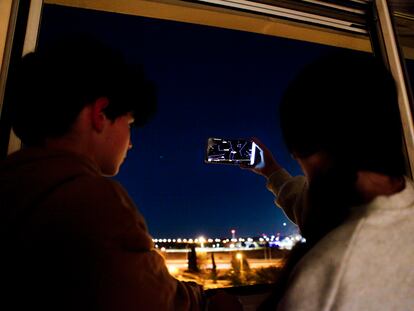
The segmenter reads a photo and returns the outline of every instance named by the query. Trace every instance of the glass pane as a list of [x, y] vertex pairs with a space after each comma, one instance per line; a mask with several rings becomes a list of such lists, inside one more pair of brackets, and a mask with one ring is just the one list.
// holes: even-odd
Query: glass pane
[[[273, 151], [282, 165], [293, 175], [302, 174], [299, 167], [284, 147], [278, 122], [278, 103], [289, 82], [304, 65], [337, 48], [322, 45], [226, 29], [147, 18], [45, 5], [39, 41], [40, 45], [67, 32], [88, 32], [121, 51], [131, 63], [143, 63], [149, 75], [158, 87], [158, 114], [150, 124], [133, 132], [133, 148], [116, 179], [124, 185], [146, 219], [155, 245], [165, 256], [170, 270], [178, 279], [198, 281], [207, 288], [274, 282], [282, 268], [285, 256], [294, 243], [301, 241], [296, 226], [287, 219], [281, 209], [275, 207], [273, 195], [267, 190], [263, 178], [237, 166], [204, 164], [208, 137], [237, 138], [258, 137]], [[200, 272], [196, 273], [192, 259], [195, 254]]]
[[396, 29], [398, 40], [402, 49], [403, 56], [406, 62], [406, 67], [408, 75], [410, 86], [411, 84], [411, 90], [414, 90], [414, 4], [412, 1], [400, 0], [391, 0], [391, 8], [393, 13]]

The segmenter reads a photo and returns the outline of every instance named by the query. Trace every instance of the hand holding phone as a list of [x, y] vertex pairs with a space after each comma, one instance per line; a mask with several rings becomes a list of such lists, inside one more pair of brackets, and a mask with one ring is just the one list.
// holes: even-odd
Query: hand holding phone
[[269, 178], [275, 172], [282, 169], [282, 168], [275, 158], [272, 153], [259, 139], [254, 137], [252, 140], [256, 145], [258, 150], [255, 155], [259, 154], [260, 159], [256, 162], [254, 167], [247, 167], [252, 171], [257, 174], [264, 176], [265, 178]]

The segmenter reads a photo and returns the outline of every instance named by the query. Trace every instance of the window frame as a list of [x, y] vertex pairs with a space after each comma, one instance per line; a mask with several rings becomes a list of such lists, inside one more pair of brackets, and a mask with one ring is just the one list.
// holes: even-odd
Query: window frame
[[[203, 3], [174, 0], [136, 0], [132, 1], [124, 0], [91, 0], [87, 1], [73, 0], [33, 0], [29, 1], [9, 0], [3, 0], [0, 6], [0, 69], [0, 115], [1, 121], [0, 152], [3, 157], [21, 148], [21, 141], [13, 134], [7, 121], [7, 109], [3, 104], [6, 93], [6, 84], [8, 71], [18, 57], [35, 50], [38, 38], [43, 6], [48, 5], [56, 5], [154, 18], [185, 22], [244, 31], [311, 42], [362, 51], [371, 52], [381, 55], [384, 61], [389, 67], [397, 83], [400, 110], [406, 151], [407, 165], [407, 174], [412, 177], [412, 170], [414, 166], [414, 140], [413, 99], [409, 95], [409, 86], [403, 70], [404, 64], [393, 26], [387, 0], [374, 0], [373, 5], [373, 10], [368, 18], [370, 36], [362, 34], [357, 34], [324, 27], [309, 23], [249, 12], [235, 8], [230, 8]], [[250, 287], [247, 294], [251, 295], [256, 294], [263, 298], [260, 294], [269, 291], [271, 286], [262, 286]], [[237, 295], [245, 295], [246, 290], [234, 288], [230, 290]], [[377, 22], [374, 17], [378, 17]]]

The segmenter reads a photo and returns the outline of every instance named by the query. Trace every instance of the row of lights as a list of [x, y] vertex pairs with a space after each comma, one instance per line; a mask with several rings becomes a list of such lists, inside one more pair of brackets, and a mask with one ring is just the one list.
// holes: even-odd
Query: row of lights
[[[247, 239], [242, 238], [236, 239], [235, 235], [236, 231], [237, 230], [233, 229], [231, 230], [232, 238], [230, 239], [226, 239], [222, 240], [217, 238], [213, 240], [213, 239], [210, 238], [206, 240], [203, 236], [201, 236], [195, 239], [190, 238], [188, 239], [184, 238], [184, 239], [179, 238], [175, 239], [153, 239], [154, 244], [155, 243], [172, 243], [170, 242], [177, 243], [204, 243], [206, 242], [211, 243], [215, 242], [221, 243], [219, 242], [227, 243], [231, 241], [232, 242], [245, 242], [246, 240]], [[269, 241], [269, 238], [265, 235], [263, 235], [263, 238], [258, 239], [261, 241], [265, 241], [263, 240]], [[248, 242], [253, 242], [253, 239], [249, 237], [247, 240]], [[274, 241], [275, 237], [273, 234], [270, 239], [270, 240]], [[284, 221], [283, 226], [287, 225]]]
[[[199, 243], [203, 244], [207, 242], [210, 243], [226, 243], [233, 242], [231, 243], [242, 242], [253, 242], [254, 240], [250, 237], [246, 239], [242, 238], [236, 239], [223, 239], [225, 240], [217, 239], [206, 239], [202, 237], [199, 238], [193, 239], [159, 239], [153, 239], [154, 244], [155, 243], [172, 243], [170, 242], [177, 243]], [[271, 237], [264, 236], [259, 238], [259, 241], [262, 242], [267, 241], [265, 242], [274, 241], [279, 241], [280, 237], [272, 235]], [[298, 241], [302, 240], [302, 237], [298, 234], [292, 237], [287, 237], [284, 239], [289, 239]]]
[[253, 238], [248, 237], [250, 238], [244, 239], [246, 238], [232, 239], [226, 239], [222, 240], [217, 238], [216, 239], [212, 239], [210, 238], [206, 240], [205, 238], [201, 237], [194, 239], [180, 239], [182, 238], [174, 239], [153, 239], [154, 244], [155, 243], [172, 243], [170, 242], [177, 243], [207, 243], [205, 242], [212, 243], [214, 242], [217, 243], [240, 242], [246, 242], [244, 241], [253, 242]]

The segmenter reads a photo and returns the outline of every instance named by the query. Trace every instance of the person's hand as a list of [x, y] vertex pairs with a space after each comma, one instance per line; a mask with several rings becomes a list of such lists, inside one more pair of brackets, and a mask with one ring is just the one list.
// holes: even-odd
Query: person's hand
[[208, 300], [208, 306], [207, 310], [210, 311], [243, 311], [243, 307], [241, 303], [237, 297], [233, 295], [227, 293], [223, 290], [218, 290], [217, 293]]
[[252, 140], [259, 148], [260, 155], [261, 161], [254, 166], [241, 165], [240, 168], [248, 169], [258, 174], [268, 178], [275, 172], [282, 168], [275, 159], [270, 150], [257, 138], [252, 138]]

